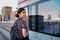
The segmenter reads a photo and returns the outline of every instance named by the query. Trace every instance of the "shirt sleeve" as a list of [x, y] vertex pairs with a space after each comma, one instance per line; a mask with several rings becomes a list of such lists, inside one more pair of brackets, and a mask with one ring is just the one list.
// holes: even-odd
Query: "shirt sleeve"
[[27, 28], [27, 27], [25, 22], [21, 22], [23, 23], [21, 24], [22, 28]]
[[22, 22], [22, 23], [21, 27], [26, 29], [27, 32], [28, 30], [28, 28], [25, 22]]

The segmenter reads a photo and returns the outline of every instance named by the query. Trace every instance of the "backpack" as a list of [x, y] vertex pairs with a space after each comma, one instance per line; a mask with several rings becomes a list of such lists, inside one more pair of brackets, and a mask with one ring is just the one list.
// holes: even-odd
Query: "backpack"
[[10, 40], [16, 40], [16, 34], [15, 36], [16, 31], [15, 31], [14, 27], [11, 27], [10, 36]]

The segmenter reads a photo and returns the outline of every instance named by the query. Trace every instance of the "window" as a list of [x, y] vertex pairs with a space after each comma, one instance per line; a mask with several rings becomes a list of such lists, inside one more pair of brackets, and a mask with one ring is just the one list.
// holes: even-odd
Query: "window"
[[36, 15], [36, 6], [34, 5], [30, 6], [29, 7], [29, 15]]
[[[50, 19], [53, 17], [54, 18], [58, 17], [58, 14], [56, 14], [56, 9], [54, 7], [53, 10], [51, 5], [47, 5], [50, 3], [48, 2], [46, 2], [44, 3], [33, 4], [32, 7], [30, 4], [29, 9], [29, 24], [30, 30], [42, 33], [54, 36], [60, 37], [60, 22], [55, 22], [57, 21], [54, 22]], [[46, 18], [48, 20], [48, 19], [52, 21], [50, 23], [50, 21], [46, 21], [45, 23]], [[46, 3], [46, 4], [45, 5], [45, 3]], [[49, 8], [50, 8], [50, 9], [49, 10]], [[51, 15], [51, 13], [52, 13], [52, 14]], [[54, 15], [54, 13], [55, 13], [55, 14]], [[37, 14], [38, 14], [38, 15], [37, 16]], [[48, 15], [49, 15], [49, 16], [48, 17]], [[51, 17], [50, 18], [50, 16], [51, 16]]]
[[27, 27], [29, 25], [28, 22], [28, 13], [29, 15], [28, 10], [28, 6], [27, 6], [25, 7], [24, 7], [26, 11], [26, 16], [25, 20], [27, 24]]
[[[60, 23], [58, 22], [58, 19], [57, 22], [54, 20], [55, 22], [52, 21], [51, 18], [58, 18], [58, 13], [57, 13], [57, 10], [51, 4], [49, 4], [49, 2], [41, 3], [38, 4], [38, 15], [43, 15], [44, 16], [44, 20], [46, 20], [46, 22], [44, 21], [44, 25], [45, 25], [45, 27], [43, 33], [45, 33], [45, 34], [53, 35], [53, 36], [59, 36], [60, 37], [60, 34], [59, 33], [60, 33], [60, 26], [59, 25], [60, 25]], [[48, 22], [48, 18], [50, 21]], [[40, 18], [41, 19], [41, 18]], [[46, 19], [47, 19], [47, 20]], [[51, 22], [50, 22], [51, 21]], [[39, 24], [40, 24], [40, 23]]]
[[[35, 30], [35, 16], [34, 15], [36, 15], [36, 6], [34, 5], [30, 5], [29, 8], [29, 26], [31, 30]], [[32, 16], [33, 15], [33, 18]]]

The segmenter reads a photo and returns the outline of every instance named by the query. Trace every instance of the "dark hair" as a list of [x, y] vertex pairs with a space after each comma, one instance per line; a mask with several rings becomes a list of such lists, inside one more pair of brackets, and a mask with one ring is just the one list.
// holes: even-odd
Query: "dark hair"
[[16, 15], [14, 16], [19, 17], [19, 14], [24, 10], [26, 9], [23, 8], [19, 8]]

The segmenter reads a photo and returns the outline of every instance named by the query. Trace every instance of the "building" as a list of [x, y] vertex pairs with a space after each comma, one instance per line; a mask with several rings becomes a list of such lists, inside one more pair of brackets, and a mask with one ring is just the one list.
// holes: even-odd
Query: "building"
[[12, 8], [13, 7], [6, 6], [2, 7], [2, 21], [10, 21], [11, 20], [11, 16]]
[[2, 21], [2, 15], [0, 15], [0, 21]]

